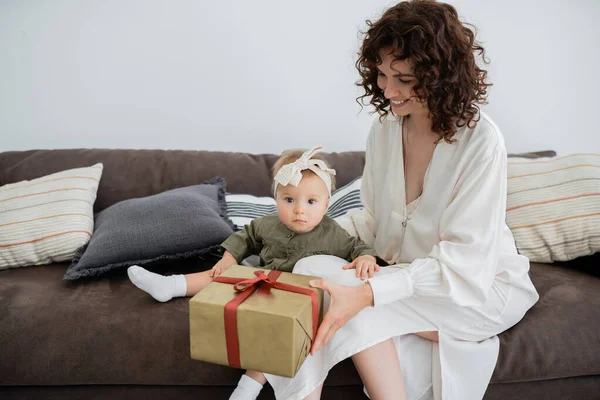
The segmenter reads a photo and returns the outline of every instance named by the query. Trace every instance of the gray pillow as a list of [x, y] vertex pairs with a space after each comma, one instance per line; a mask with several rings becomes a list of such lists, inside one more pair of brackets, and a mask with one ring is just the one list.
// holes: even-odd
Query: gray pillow
[[219, 246], [233, 231], [233, 225], [226, 216], [225, 188], [226, 184], [224, 178], [216, 178], [205, 184], [175, 189], [151, 196], [126, 200], [116, 203], [96, 215], [93, 235], [88, 244], [79, 248], [64, 276], [64, 280], [74, 280], [86, 277], [97, 276], [118, 269], [123, 269], [132, 265], [145, 265], [167, 261], [175, 261], [190, 258], [199, 258], [215, 251]]

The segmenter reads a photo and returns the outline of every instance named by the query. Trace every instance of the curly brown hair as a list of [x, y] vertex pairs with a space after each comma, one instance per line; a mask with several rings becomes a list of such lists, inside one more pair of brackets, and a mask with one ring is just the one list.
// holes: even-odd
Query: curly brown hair
[[464, 24], [459, 20], [456, 9], [451, 5], [430, 0], [413, 0], [402, 2], [386, 10], [380, 19], [374, 22], [367, 20], [368, 31], [363, 32], [364, 38], [356, 65], [362, 79], [356, 85], [363, 88], [366, 93], [357, 98], [357, 102], [363, 107], [365, 97], [371, 97], [369, 103], [374, 106], [382, 121], [389, 112], [389, 101], [377, 84], [378, 71], [377, 65], [381, 64], [380, 50], [389, 50], [396, 60], [410, 60], [414, 65], [414, 72], [417, 82], [413, 89], [420, 100], [426, 103], [432, 123], [432, 131], [439, 134], [441, 139], [451, 142], [457, 128], [466, 125], [473, 128], [479, 119], [479, 108], [477, 104], [486, 104], [487, 90], [491, 83], [486, 82], [487, 72], [476, 64], [476, 52], [480, 55], [484, 64], [488, 63], [484, 48], [475, 40], [474, 25]]

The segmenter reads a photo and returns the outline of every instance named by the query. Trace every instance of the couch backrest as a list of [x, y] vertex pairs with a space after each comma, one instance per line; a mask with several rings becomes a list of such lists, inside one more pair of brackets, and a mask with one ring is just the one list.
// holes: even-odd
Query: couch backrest
[[[67, 149], [65, 150], [39, 150], [6, 152], [0, 153], [0, 185], [33, 179], [63, 170], [103, 163], [104, 168], [94, 209], [98, 212], [115, 203], [129, 198], [142, 197], [162, 192], [173, 188], [187, 186], [205, 182], [214, 177], [220, 176], [226, 178], [228, 192], [267, 196], [271, 195], [271, 169], [278, 156], [271, 154], [262, 154], [258, 155], [243, 153], [176, 150], [125, 150], [103, 149]], [[364, 152], [344, 152], [324, 154], [330, 165], [337, 170], [337, 186], [341, 187], [362, 173], [364, 162]]]

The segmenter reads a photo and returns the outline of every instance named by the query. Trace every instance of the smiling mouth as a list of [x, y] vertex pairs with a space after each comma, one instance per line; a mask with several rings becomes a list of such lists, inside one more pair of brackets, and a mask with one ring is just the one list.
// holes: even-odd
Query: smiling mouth
[[409, 101], [411, 99], [408, 99], [404, 100], [400, 100], [402, 101], [395, 100], [391, 100], [389, 101], [393, 104], [392, 105], [400, 106], [403, 105]]

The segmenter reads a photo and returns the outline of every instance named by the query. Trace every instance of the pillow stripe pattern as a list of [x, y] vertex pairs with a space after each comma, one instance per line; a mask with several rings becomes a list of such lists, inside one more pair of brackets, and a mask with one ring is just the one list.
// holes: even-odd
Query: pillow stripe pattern
[[44, 264], [71, 260], [77, 248], [88, 242], [92, 235], [94, 223], [93, 214], [93, 206], [103, 168], [102, 163], [90, 167], [68, 170], [32, 180], [0, 186], [0, 269]]
[[358, 178], [348, 184], [337, 190], [333, 193], [330, 201], [330, 205], [328, 210], [327, 215], [335, 219], [345, 214], [350, 210], [363, 208], [360, 196], [360, 191], [362, 179]]
[[512, 161], [508, 163], [508, 184], [506, 220], [513, 234], [519, 252], [534, 262], [566, 261], [582, 256], [593, 254], [600, 251], [600, 154], [575, 154], [566, 156], [533, 161]]
[[[273, 197], [256, 197], [251, 195], [239, 194], [230, 194], [228, 193], [226, 197], [227, 207], [227, 214], [229, 218], [234, 224], [236, 230], [241, 230], [245, 225], [250, 223], [254, 219], [278, 212], [277, 211], [276, 202]], [[359, 177], [341, 188], [337, 189], [332, 195], [327, 215], [333, 218], [336, 218], [345, 214], [350, 210], [363, 207], [360, 198], [360, 194], [361, 178]]]
[[237, 194], [228, 194], [226, 195], [227, 209], [227, 216], [233, 223], [235, 227], [235, 230], [241, 230], [245, 225], [250, 223], [253, 219], [272, 214], [277, 212], [275, 199], [268, 197], [256, 197], [251, 195]]

